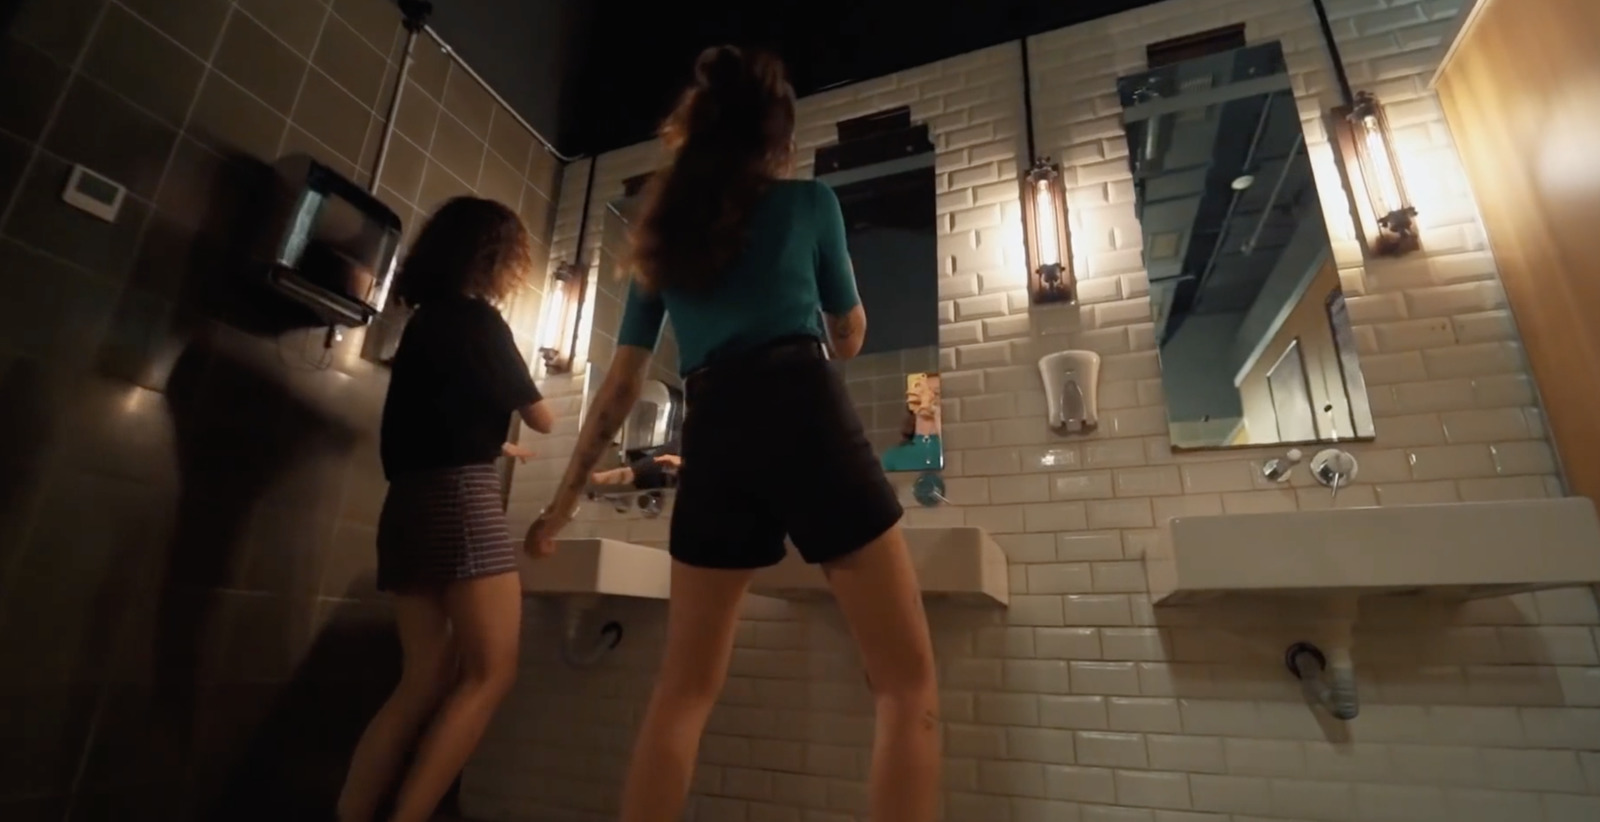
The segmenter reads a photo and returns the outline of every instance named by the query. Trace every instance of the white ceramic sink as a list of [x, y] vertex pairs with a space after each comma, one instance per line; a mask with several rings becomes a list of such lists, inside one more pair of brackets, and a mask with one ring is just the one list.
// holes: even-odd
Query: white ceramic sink
[[1571, 498], [1416, 506], [1375, 507], [1262, 514], [1178, 518], [1172, 521], [1170, 545], [1146, 558], [1151, 595], [1160, 604], [1179, 604], [1231, 593], [1362, 596], [1379, 594], [1414, 593], [1460, 598], [1488, 597], [1530, 590], [1600, 583], [1600, 523], [1593, 504], [1586, 498]]
[[668, 598], [670, 579], [670, 559], [667, 551], [614, 540], [597, 538], [558, 539], [555, 555], [537, 559], [519, 553], [519, 568], [524, 593], [532, 595], [597, 595], [660, 599]]
[[[1008, 568], [1006, 554], [983, 529], [974, 527], [904, 528], [922, 594], [931, 598], [950, 599], [1007, 606], [1009, 602]], [[805, 564], [791, 546], [784, 561], [757, 574], [750, 589], [757, 594], [788, 599], [808, 599], [829, 596], [829, 588], [820, 567]]]

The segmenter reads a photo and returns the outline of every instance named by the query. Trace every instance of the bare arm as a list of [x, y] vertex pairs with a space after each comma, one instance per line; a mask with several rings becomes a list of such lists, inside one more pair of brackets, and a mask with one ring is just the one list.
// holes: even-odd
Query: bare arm
[[860, 299], [853, 266], [849, 253], [846, 228], [841, 205], [831, 188], [819, 183], [814, 190], [816, 197], [817, 258], [818, 264], [816, 274], [818, 293], [827, 332], [829, 347], [835, 359], [850, 359], [858, 354], [864, 342], [866, 327], [866, 313]]
[[649, 349], [637, 346], [623, 345], [618, 347], [610, 367], [579, 433], [576, 446], [567, 466], [561, 484], [542, 519], [554, 519], [558, 522], [565, 522], [577, 506], [595, 466], [613, 442], [640, 395], [644, 378], [652, 353]]
[[867, 320], [863, 305], [858, 304], [844, 314], [837, 316], [824, 313], [832, 356], [837, 359], [848, 359], [857, 355], [864, 344]]
[[555, 417], [547, 402], [541, 399], [518, 409], [518, 413], [523, 422], [530, 428], [542, 434], [549, 434], [553, 429]]

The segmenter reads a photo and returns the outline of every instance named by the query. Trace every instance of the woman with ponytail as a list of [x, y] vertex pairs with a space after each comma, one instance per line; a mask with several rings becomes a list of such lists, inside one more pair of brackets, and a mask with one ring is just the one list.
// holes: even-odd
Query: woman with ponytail
[[[706, 50], [696, 63], [694, 80], [660, 130], [669, 160], [650, 180], [633, 241], [632, 277], [614, 355], [556, 496], [528, 532], [526, 548], [536, 556], [554, 552], [556, 535], [571, 518], [592, 469], [633, 408], [666, 316], [673, 318], [687, 400], [678, 490], [670, 530], [672, 569], [667, 642], [662, 667], [639, 734], [622, 799], [622, 822], [672, 822], [681, 819], [701, 736], [726, 677], [743, 597], [755, 572], [784, 558], [786, 536], [806, 561], [821, 566], [859, 646], [875, 701], [877, 720], [869, 793], [872, 822], [932, 822], [936, 813], [940, 755], [933, 653], [920, 593], [899, 522], [904, 512], [874, 453], [838, 374], [827, 360], [858, 354], [867, 328], [847, 250], [840, 201], [825, 184], [792, 179], [796, 100], [777, 58], [724, 46]], [[752, 483], [747, 467], [752, 453], [781, 468]]]

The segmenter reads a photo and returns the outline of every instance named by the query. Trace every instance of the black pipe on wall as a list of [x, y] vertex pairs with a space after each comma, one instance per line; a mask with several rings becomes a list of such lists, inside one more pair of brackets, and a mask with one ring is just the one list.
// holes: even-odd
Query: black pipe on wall
[[1329, 52], [1333, 65], [1336, 80], [1340, 89], [1342, 104], [1347, 107], [1354, 105], [1354, 95], [1332, 28], [1323, 0], [1311, 0], [1313, 6], [1317, 15], [1322, 36]]

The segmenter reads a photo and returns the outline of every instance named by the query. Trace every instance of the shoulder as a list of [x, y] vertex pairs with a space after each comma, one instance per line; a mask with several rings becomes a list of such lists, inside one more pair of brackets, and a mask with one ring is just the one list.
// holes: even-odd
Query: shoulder
[[505, 322], [500, 309], [483, 299], [469, 299], [462, 302], [462, 312], [468, 316], [485, 321], [501, 324]]
[[781, 202], [794, 212], [815, 215], [825, 214], [839, 209], [837, 196], [829, 185], [821, 181], [813, 179], [803, 180], [782, 180], [775, 183], [769, 193], [770, 198]]
[[444, 328], [465, 331], [493, 331], [509, 327], [499, 310], [485, 300], [477, 299], [458, 299], [426, 305], [419, 311], [419, 315], [427, 314], [431, 325]]
[[834, 197], [832, 189], [824, 182], [813, 179], [787, 179], [774, 181], [767, 195], [772, 198], [793, 201], [799, 203], [815, 203], [820, 197]]

